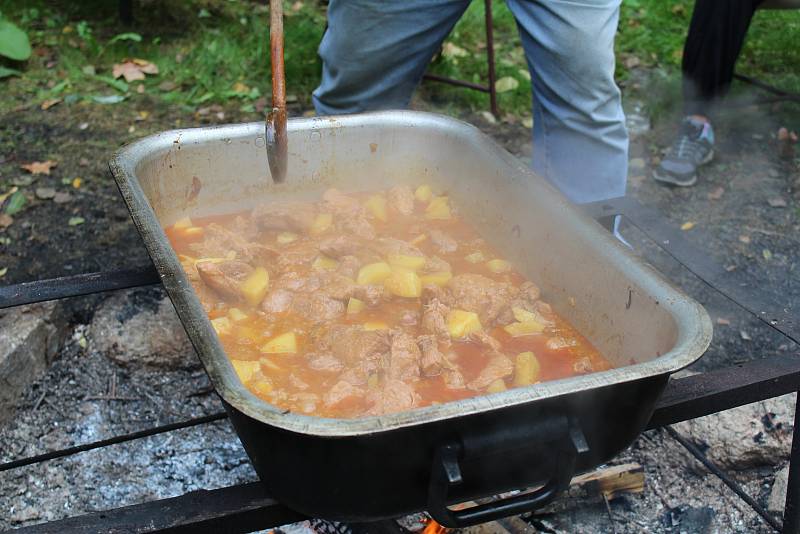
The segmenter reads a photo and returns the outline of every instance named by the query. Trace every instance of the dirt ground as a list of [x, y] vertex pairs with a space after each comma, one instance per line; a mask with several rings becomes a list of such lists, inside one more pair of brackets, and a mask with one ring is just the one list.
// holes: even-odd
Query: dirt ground
[[[139, 95], [114, 106], [86, 103], [19, 110], [0, 117], [0, 193], [15, 184], [27, 195], [27, 205], [0, 235], [11, 239], [0, 247], [0, 268], [8, 268], [3, 284], [76, 273], [144, 265], [150, 262], [105, 165], [112, 152], [123, 143], [151, 133], [177, 127], [257, 119], [232, 109], [209, 109], [193, 114]], [[800, 177], [796, 160], [780, 159], [774, 137], [779, 127], [800, 128], [796, 107], [747, 107], [726, 112], [717, 123], [718, 152], [714, 163], [703, 169], [699, 183], [693, 188], [675, 189], [658, 186], [648, 175], [670, 138], [675, 124], [666, 116], [633, 139], [628, 192], [644, 204], [662, 212], [675, 226], [694, 223], [685, 235], [722, 265], [729, 266], [739, 281], [762, 292], [777, 304], [800, 303], [800, 237]], [[163, 371], [120, 367], [99, 353], [80, 349], [78, 342], [103, 296], [72, 300], [74, 335], [48, 373], [20, 399], [16, 417], [0, 427], [0, 462], [218, 410], [220, 401], [206, 391], [207, 381], [201, 370], [182, 369]], [[248, 480], [256, 477], [227, 421], [118, 446], [112, 451], [97, 451], [0, 474], [0, 525], [6, 528]], [[756, 532], [770, 532], [761, 520], [714, 477], [687, 468], [685, 451], [660, 431], [645, 433], [619, 460], [636, 460], [645, 465], [647, 492], [613, 501], [609, 512], [602, 500], [589, 497], [565, 500], [534, 522], [540, 532]], [[629, 224], [622, 229], [634, 249], [707, 307], [716, 326], [713, 346], [694, 368], [705, 370], [777, 354], [800, 355], [799, 348], [770, 330], [686, 272]], [[519, 124], [489, 123], [481, 113], [462, 117], [482, 127], [522, 160], [530, 158], [530, 131]], [[764, 504], [775, 472], [786, 458], [775, 458], [775, 466], [735, 473], [751, 494]], [[49, 175], [29, 176], [19, 165], [48, 159], [59, 162]], [[121, 400], [89, 400], [90, 396], [103, 396], [110, 376], [117, 375]], [[37, 197], [36, 189], [48, 187], [70, 195], [65, 203]], [[643, 95], [628, 91], [628, 104], [646, 101]], [[83, 217], [84, 224], [69, 226], [70, 217]], [[64, 182], [82, 177], [80, 189]], [[143, 121], [140, 110], [150, 111]]]

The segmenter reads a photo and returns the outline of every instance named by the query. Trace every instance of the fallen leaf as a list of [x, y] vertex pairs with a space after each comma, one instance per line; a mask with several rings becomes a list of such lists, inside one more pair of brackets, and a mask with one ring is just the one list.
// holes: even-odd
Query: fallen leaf
[[88, 159], [84, 157], [81, 157], [79, 161], [79, 166], [80, 166], [84, 167], [89, 165], [89, 163], [90, 163]]
[[36, 175], [41, 174], [50, 175], [50, 171], [53, 167], [57, 166], [57, 162], [50, 160], [42, 162], [33, 162], [28, 164], [24, 164], [20, 166], [22, 169], [26, 170], [32, 174]]
[[45, 200], [51, 199], [55, 196], [56, 192], [55, 188], [45, 187], [36, 188], [35, 193], [36, 197], [40, 199]]
[[720, 317], [718, 317], [716, 321], [718, 325], [726, 326], [730, 325], [730, 321], [727, 319]]
[[292, 4], [291, 9], [293, 12], [297, 12], [301, 10], [303, 8], [304, 4], [302, 1], [298, 0]]
[[787, 203], [786, 200], [780, 197], [778, 197], [774, 198], [768, 199], [768, 203], [771, 207], [776, 208], [783, 208], [787, 207]]
[[525, 69], [518, 69], [518, 71], [517, 71], [520, 75], [521, 76], [528, 81], [531, 81], [531, 76], [529, 70]]
[[134, 119], [137, 121], [142, 121], [147, 120], [150, 115], [150, 111], [142, 110], [137, 112], [137, 117]]
[[737, 266], [735, 265], [728, 265], [724, 267], [727, 272], [731, 272], [737, 269]]
[[683, 16], [685, 13], [685, 9], [684, 5], [680, 3], [676, 3], [671, 9], [672, 13], [676, 15]]
[[126, 60], [121, 63], [114, 64], [112, 70], [112, 75], [114, 79], [122, 77], [129, 83], [138, 80], [144, 80], [147, 73], [153, 75], [159, 73], [158, 67], [151, 62], [136, 58]]
[[8, 268], [6, 267], [2, 268], [0, 268], [0, 278], [4, 277], [8, 270]]
[[71, 183], [72, 187], [76, 189], [80, 188], [82, 184], [82, 179], [83, 178], [77, 177], [73, 179]]
[[62, 192], [57, 192], [53, 198], [53, 202], [57, 204], [61, 204], [69, 202], [72, 200], [72, 196], [68, 193]]
[[741, 339], [746, 340], [744, 341], [749, 341], [752, 339], [748, 333], [746, 331], [742, 330], [741, 329], [740, 334]]
[[531, 117], [524, 117], [521, 121], [521, 123], [524, 127], [528, 129], [532, 129], [533, 125], [533, 118]]
[[232, 89], [235, 93], [244, 94], [249, 93], [250, 89], [247, 85], [241, 82], [237, 82], [233, 85]]
[[640, 170], [646, 168], [646, 163], [644, 159], [642, 158], [632, 158], [629, 162], [629, 167]]
[[749, 236], [745, 235], [740, 235], [738, 238], [739, 241], [744, 244], [748, 244], [751, 243], [751, 239]]
[[143, 84], [138, 84], [136, 90], [136, 91], [138, 94], [142, 94], [145, 92], [145, 88]]
[[12, 184], [18, 186], [22, 187], [31, 185], [36, 179], [35, 177], [29, 174], [16, 177], [12, 179]]
[[483, 111], [479, 113], [488, 123], [492, 124], [496, 124], [497, 122], [496, 118], [495, 117], [491, 112], [487, 111]]
[[628, 56], [624, 61], [624, 65], [626, 68], [631, 69], [639, 66], [641, 62], [639, 58], [635, 56]]
[[96, 96], [94, 95], [90, 97], [94, 102], [102, 104], [114, 104], [119, 103], [125, 100], [125, 95], [104, 95]]
[[769, 261], [771, 260], [773, 256], [772, 252], [768, 249], [764, 249], [762, 250], [762, 254], [763, 258], [767, 261]]
[[26, 196], [21, 191], [17, 191], [11, 195], [6, 204], [5, 209], [5, 213], [9, 215], [13, 215], [18, 212], [21, 211], [27, 201]]
[[174, 82], [167, 80], [158, 85], [158, 87], [161, 91], [168, 92], [172, 91], [177, 88], [177, 86]]
[[5, 228], [6, 228], [12, 224], [14, 220], [11, 216], [5, 213], [0, 213], [0, 227]]
[[39, 106], [42, 110], [46, 110], [56, 105], [61, 102], [62, 102], [62, 98], [55, 98], [53, 99], [48, 99], [42, 102], [43, 103]]
[[510, 76], [506, 76], [499, 79], [495, 82], [495, 88], [498, 93], [502, 93], [512, 91], [519, 87], [519, 82], [514, 78]]
[[89, 127], [89, 123], [87, 122], [83, 122], [78, 125], [80, 130], [85, 130]]
[[707, 195], [709, 200], [719, 200], [723, 195], [725, 191], [725, 189], [721, 186], [716, 188]]
[[442, 48], [442, 55], [446, 57], [466, 57], [470, 54], [466, 50], [458, 46], [453, 43], [448, 41], [449, 42], [445, 42]]
[[8, 190], [6, 193], [0, 194], [0, 205], [10, 196], [17, 192], [19, 188], [15, 186]]
[[71, 217], [68, 221], [68, 225], [71, 226], [75, 226], [83, 224], [85, 221], [85, 219], [81, 217]]
[[2, 236], [4, 237], [0, 237], [0, 245], [8, 246], [11, 242], [11, 238], [10, 238], [6, 236]]
[[681, 230], [686, 231], [691, 230], [696, 224], [697, 223], [690, 221], [686, 221], [688, 222], [683, 223], [680, 228]]
[[86, 65], [81, 69], [83, 73], [90, 76], [94, 76], [96, 74], [96, 70], [94, 66], [92, 65]]
[[81, 335], [79, 339], [78, 340], [78, 344], [82, 349], [86, 349], [88, 345], [88, 342], [85, 336]]

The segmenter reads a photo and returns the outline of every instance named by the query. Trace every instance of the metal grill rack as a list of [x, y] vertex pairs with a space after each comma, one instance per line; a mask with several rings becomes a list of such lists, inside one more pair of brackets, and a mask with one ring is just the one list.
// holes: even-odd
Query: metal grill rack
[[[800, 353], [761, 359], [670, 381], [648, 425], [649, 429], [664, 427], [668, 433], [728, 486], [778, 532], [800, 534], [800, 439], [793, 439], [786, 502], [782, 522], [761, 507], [689, 440], [670, 428], [672, 424], [800, 390]], [[74, 517], [15, 530], [20, 533], [105, 532], [247, 532], [274, 527], [306, 519], [271, 498], [261, 484], [256, 482], [212, 490], [194, 491], [181, 496]], [[706, 284], [793, 342], [800, 340], [800, 324], [795, 307], [781, 308], [767, 301], [755, 290], [745, 288], [734, 281], [732, 274], [710, 261], [706, 253], [698, 249], [660, 215], [627, 197], [585, 205], [587, 212], [602, 223], [619, 214]], [[0, 287], [0, 308], [159, 283], [159, 274], [151, 267], [139, 270], [125, 270], [77, 275]], [[145, 437], [226, 419], [225, 411], [187, 420], [150, 428], [112, 438], [0, 464], [0, 472]], [[400, 532], [401, 528], [392, 521], [369, 524], [368, 532]]]

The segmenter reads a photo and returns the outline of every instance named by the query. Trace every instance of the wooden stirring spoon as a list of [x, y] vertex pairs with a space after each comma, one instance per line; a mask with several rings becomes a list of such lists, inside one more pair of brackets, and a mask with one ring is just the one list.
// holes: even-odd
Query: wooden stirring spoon
[[284, 55], [283, 8], [281, 0], [270, 0], [270, 40], [272, 75], [272, 110], [266, 116], [266, 144], [269, 166], [272, 178], [275, 183], [281, 183], [285, 181], [288, 163], [288, 147]]

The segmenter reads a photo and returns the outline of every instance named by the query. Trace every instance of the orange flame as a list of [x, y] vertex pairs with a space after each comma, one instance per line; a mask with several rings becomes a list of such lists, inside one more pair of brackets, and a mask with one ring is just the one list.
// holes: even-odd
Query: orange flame
[[432, 518], [428, 521], [424, 530], [423, 530], [422, 534], [446, 534], [450, 530], [441, 525]]

